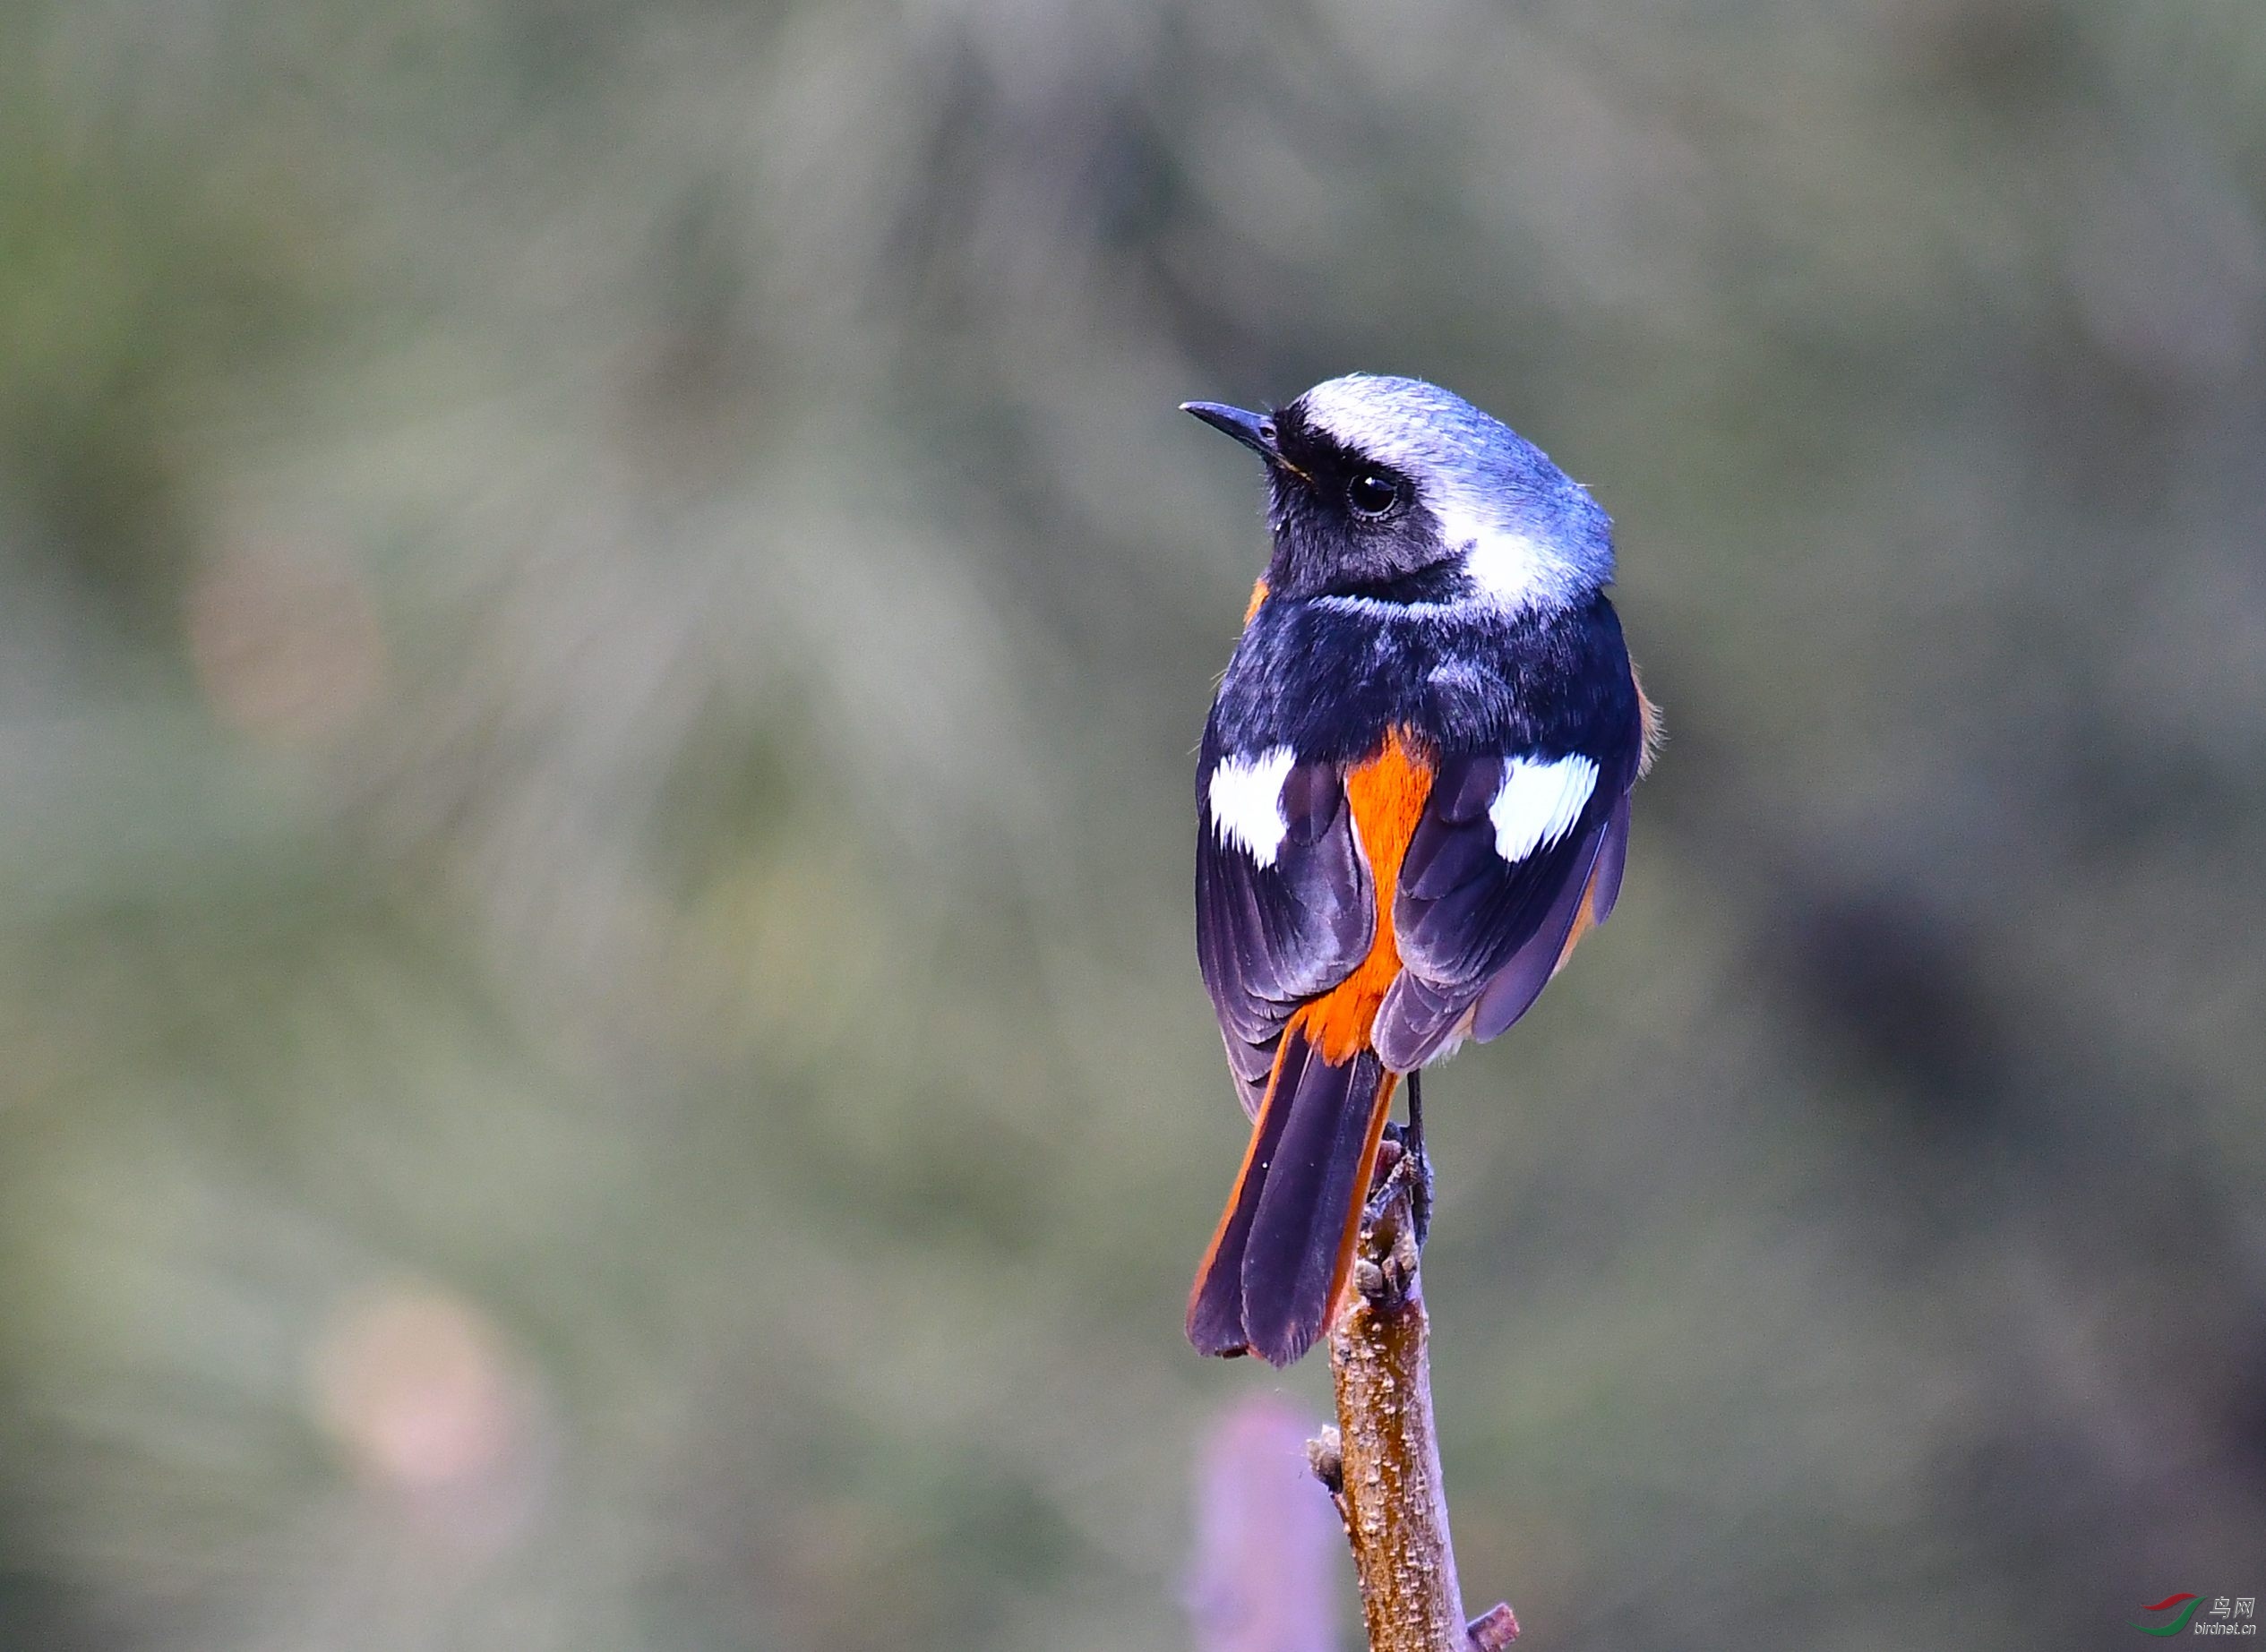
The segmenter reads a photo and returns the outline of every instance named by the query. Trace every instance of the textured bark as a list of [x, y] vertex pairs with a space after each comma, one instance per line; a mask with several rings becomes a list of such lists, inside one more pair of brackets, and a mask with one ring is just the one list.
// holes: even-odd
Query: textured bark
[[1385, 1180], [1363, 1220], [1352, 1280], [1328, 1337], [1339, 1425], [1310, 1445], [1313, 1468], [1337, 1499], [1359, 1574], [1370, 1652], [1494, 1652], [1517, 1635], [1517, 1625], [1507, 1606], [1497, 1606], [1476, 1623], [1466, 1624], [1454, 1557], [1429, 1381], [1429, 1323], [1420, 1288], [1410, 1175], [1398, 1164]]

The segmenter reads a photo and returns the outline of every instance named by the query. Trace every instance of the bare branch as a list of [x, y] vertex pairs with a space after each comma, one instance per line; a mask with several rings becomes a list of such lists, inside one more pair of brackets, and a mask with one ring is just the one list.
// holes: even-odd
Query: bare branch
[[1473, 1624], [1464, 1618], [1451, 1540], [1429, 1382], [1429, 1323], [1418, 1281], [1419, 1256], [1412, 1199], [1419, 1169], [1404, 1156], [1395, 1160], [1369, 1203], [1358, 1240], [1352, 1282], [1332, 1325], [1329, 1340], [1339, 1426], [1309, 1444], [1309, 1461], [1338, 1502], [1360, 1577], [1370, 1652], [1500, 1652], [1519, 1631], [1508, 1605], [1498, 1605]]

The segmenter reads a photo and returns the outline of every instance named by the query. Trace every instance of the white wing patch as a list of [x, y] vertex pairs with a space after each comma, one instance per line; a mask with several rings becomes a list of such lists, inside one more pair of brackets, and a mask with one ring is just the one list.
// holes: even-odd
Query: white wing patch
[[1281, 791], [1296, 758], [1290, 746], [1277, 746], [1253, 758], [1224, 757], [1213, 770], [1208, 785], [1208, 800], [1215, 830], [1222, 844], [1240, 844], [1259, 867], [1273, 866], [1289, 826], [1281, 805]]
[[1571, 755], [1550, 760], [1512, 758], [1488, 814], [1495, 827], [1498, 853], [1507, 862], [1517, 862], [1566, 835], [1572, 828], [1592, 792], [1599, 774], [1597, 764], [1584, 756]]

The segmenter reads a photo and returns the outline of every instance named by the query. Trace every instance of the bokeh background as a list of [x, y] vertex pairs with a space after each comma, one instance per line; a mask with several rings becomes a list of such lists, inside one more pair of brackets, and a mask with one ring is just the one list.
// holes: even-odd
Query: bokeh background
[[1190, 752], [1264, 547], [1248, 457], [1172, 410], [1192, 395], [1257, 403], [1353, 367], [1439, 378], [1536, 437], [1616, 515], [1627, 628], [1670, 723], [1618, 917], [1512, 1037], [1448, 1068], [1432, 1090], [1444, 1196], [1428, 1274], [1461, 1563], [1474, 1605], [1508, 1595], [1539, 1648], [2110, 1647], [2163, 1595], [2266, 1592], [2266, 20], [2253, 0], [1721, 0], [1721, 4], [1105, 0], [707, 5], [685, 0], [20, 0], [0, 18], [0, 1646], [56, 1652], [1185, 1648], [1197, 1442], [1239, 1397], [1320, 1407], [1327, 1374], [1197, 1361], [1179, 1312], [1243, 1134], [1191, 957]]

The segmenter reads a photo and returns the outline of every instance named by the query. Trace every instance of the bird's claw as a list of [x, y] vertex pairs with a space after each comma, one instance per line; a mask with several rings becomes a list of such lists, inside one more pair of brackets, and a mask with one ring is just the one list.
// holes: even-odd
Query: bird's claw
[[1352, 1264], [1352, 1284], [1365, 1299], [1382, 1307], [1391, 1307], [1406, 1299], [1416, 1275], [1432, 1196], [1430, 1169], [1418, 1143], [1413, 1151], [1398, 1127], [1387, 1126], [1389, 1151], [1379, 1151], [1380, 1171], [1364, 1209], [1362, 1245]]
[[1434, 1174], [1421, 1136], [1411, 1142], [1407, 1132], [1396, 1123], [1386, 1126], [1386, 1140], [1391, 1154], [1380, 1153], [1379, 1170], [1368, 1203], [1367, 1218], [1373, 1222], [1381, 1218], [1396, 1195], [1404, 1192], [1408, 1199], [1415, 1245], [1421, 1250], [1428, 1238], [1435, 1191]]

